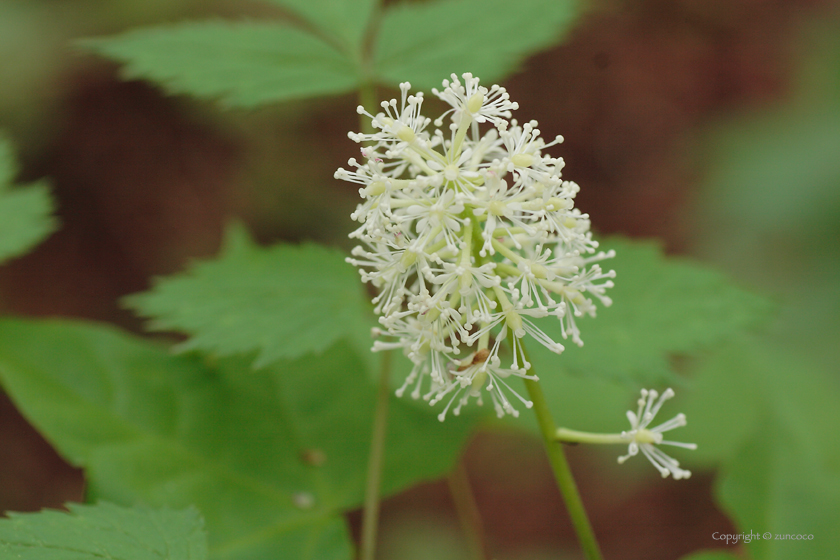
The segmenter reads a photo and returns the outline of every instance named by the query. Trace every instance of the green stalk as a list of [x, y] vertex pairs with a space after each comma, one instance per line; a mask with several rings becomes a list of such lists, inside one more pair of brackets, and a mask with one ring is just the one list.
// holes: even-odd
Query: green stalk
[[380, 494], [381, 480], [390, 391], [391, 351], [383, 351], [381, 358], [380, 375], [370, 451], [368, 463], [365, 497], [363, 511], [361, 535], [360, 560], [373, 560], [375, 556], [380, 504]]
[[[374, 560], [376, 548], [379, 519], [381, 481], [390, 392], [391, 351], [383, 351], [381, 356], [379, 381], [368, 464], [364, 506], [362, 516], [360, 560]], [[362, 48], [357, 54], [367, 77], [358, 92], [359, 104], [372, 114], [376, 114], [378, 98], [374, 81], [371, 77], [373, 73], [370, 68], [372, 59], [371, 54], [374, 39], [377, 33], [382, 11], [382, 0], [375, 0]], [[375, 131], [369, 119], [360, 114], [360, 132], [372, 135]]]
[[[375, 85], [371, 82], [367, 82], [360, 87], [358, 99], [359, 103], [370, 113], [374, 115], [377, 113], [377, 97]], [[373, 134], [375, 130], [370, 120], [363, 115], [360, 115], [360, 129], [363, 134]]]
[[[552, 418], [543, 392], [539, 382], [525, 378], [524, 382], [528, 391], [530, 399], [533, 403], [533, 409], [538, 421], [546, 450], [557, 484], [563, 498], [585, 556], [589, 560], [603, 560], [599, 547], [575, 483], [561, 444], [556, 441], [557, 428]], [[519, 343], [522, 350], [522, 358], [529, 362], [523, 344]], [[534, 374], [533, 369], [529, 373]]]
[[[620, 434], [601, 434], [577, 431], [561, 427], [557, 429], [555, 436], [556, 440], [563, 442], [597, 444], [627, 444], [635, 440], [631, 437], [623, 436]], [[648, 443], [655, 443], [654, 440]]]
[[484, 530], [480, 513], [477, 507], [463, 459], [460, 459], [447, 478], [448, 487], [463, 531], [472, 560], [486, 560], [487, 554], [484, 545]]

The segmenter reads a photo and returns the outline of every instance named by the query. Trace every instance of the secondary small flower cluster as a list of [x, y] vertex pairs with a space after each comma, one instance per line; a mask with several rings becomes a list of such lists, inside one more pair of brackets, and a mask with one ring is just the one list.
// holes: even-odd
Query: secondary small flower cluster
[[680, 413], [671, 419], [653, 428], [648, 428], [665, 401], [673, 397], [675, 393], [670, 387], [660, 395], [656, 390], [641, 389], [641, 396], [637, 403], [638, 407], [637, 412], [627, 411], [626, 415], [631, 425], [631, 430], [623, 431], [619, 434], [596, 434], [561, 428], [556, 431], [557, 440], [565, 442], [600, 444], [628, 444], [628, 454], [617, 458], [621, 465], [629, 458], [638, 454], [640, 450], [661, 474], [663, 478], [672, 475], [674, 479], [688, 479], [692, 472], [679, 467], [680, 463], [659, 449], [657, 445], [670, 445], [693, 450], [697, 448], [697, 444], [668, 441], [663, 440], [663, 433], [686, 425], [686, 416]]
[[690, 478], [692, 472], [679, 468], [679, 462], [666, 454], [655, 446], [660, 444], [676, 446], [694, 450], [698, 447], [694, 444], [663, 440], [662, 433], [686, 425], [686, 416], [680, 413], [670, 420], [650, 429], [647, 428], [655, 417], [664, 402], [674, 396], [674, 391], [669, 388], [659, 396], [657, 391], [642, 389], [640, 398], [637, 402], [638, 406], [637, 412], [627, 411], [627, 417], [631, 425], [632, 430], [621, 433], [621, 437], [625, 438], [629, 441], [628, 454], [618, 458], [619, 464], [623, 463], [629, 458], [636, 455], [640, 450], [657, 469], [663, 478], [672, 475], [674, 479]]
[[[511, 376], [536, 380], [523, 357], [519, 341], [528, 334], [556, 354], [565, 348], [539, 328], [533, 319], [552, 316], [560, 322], [561, 337], [582, 346], [577, 318], [596, 315], [593, 297], [610, 306], [605, 290], [613, 286], [614, 271], [604, 272], [598, 262], [615, 254], [596, 251], [598, 244], [591, 237], [589, 217], [573, 206], [578, 184], [560, 179], [564, 162], [542, 151], [563, 141], [560, 136], [547, 143], [541, 139], [536, 120], [521, 124], [510, 117], [518, 106], [501, 86], [484, 87], [470, 74], [463, 74], [463, 84], [454, 73], [434, 95], [452, 107], [433, 122], [421, 114], [423, 93], [410, 94], [410, 84], [400, 84], [401, 99], [381, 103], [382, 111], [373, 116], [360, 106], [358, 112], [371, 119], [372, 133], [349, 133], [352, 140], [362, 144], [363, 161], [349, 160], [350, 170], [338, 169], [336, 178], [359, 184], [363, 201], [351, 216], [361, 225], [349, 235], [361, 241], [347, 261], [360, 268], [361, 277], [379, 290], [374, 302], [382, 327], [374, 332], [387, 340], [377, 340], [372, 350], [401, 349], [415, 365], [397, 394], [409, 393], [435, 404], [448, 397], [448, 404], [438, 417], [442, 421], [451, 407], [456, 415], [473, 396], [481, 404], [483, 387], [490, 393], [497, 415], [519, 415], [507, 396], [511, 394], [528, 407], [532, 404], [512, 390], [505, 380]], [[505, 339], [512, 349], [509, 367], [503, 367], [500, 355]]]

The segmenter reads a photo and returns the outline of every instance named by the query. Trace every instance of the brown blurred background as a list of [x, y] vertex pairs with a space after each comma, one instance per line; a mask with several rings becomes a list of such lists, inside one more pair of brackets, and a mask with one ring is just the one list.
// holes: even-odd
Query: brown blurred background
[[[150, 277], [175, 272], [192, 259], [214, 255], [226, 220], [241, 217], [261, 242], [308, 239], [345, 246], [357, 190], [332, 179], [333, 171], [356, 152], [345, 131], [357, 128], [353, 97], [291, 103], [261, 110], [223, 112], [213, 104], [167, 95], [149, 84], [119, 81], [116, 66], [76, 52], [73, 39], [164, 21], [246, 13], [257, 17], [271, 12], [254, 2], [29, 0], [0, 0], [0, 126], [15, 140], [23, 161], [23, 181], [49, 177], [57, 200], [62, 228], [32, 253], [0, 268], [0, 309], [4, 314], [71, 317], [109, 321], [140, 333], [140, 323], [118, 304], [121, 296], [147, 288]], [[698, 147], [706, 127], [735, 112], [772, 105], [788, 97], [819, 22], [838, 21], [840, 2], [826, 0], [607, 0], [597, 3], [562, 45], [527, 60], [520, 73], [505, 82], [524, 119], [537, 118], [546, 137], [562, 134], [567, 140], [555, 153], [566, 158], [565, 176], [582, 185], [577, 206], [590, 213], [599, 232], [662, 238], [670, 252], [688, 252], [693, 247], [692, 206], [704, 176], [703, 150]], [[711, 499], [711, 473], [676, 483], [614, 469], [612, 458], [572, 448], [570, 456], [607, 559], [669, 559], [715, 544], [707, 535], [731, 528]], [[487, 535], [487, 551], [495, 558], [576, 558], [576, 544], [538, 442], [514, 433], [489, 433], [476, 436], [464, 459]], [[32, 511], [83, 498], [83, 475], [67, 466], [22, 419], [5, 396], [0, 396], [0, 510]], [[467, 555], [445, 482], [429, 484], [389, 500], [385, 505], [381, 557], [449, 559]], [[414, 546], [432, 540], [440, 550]]]

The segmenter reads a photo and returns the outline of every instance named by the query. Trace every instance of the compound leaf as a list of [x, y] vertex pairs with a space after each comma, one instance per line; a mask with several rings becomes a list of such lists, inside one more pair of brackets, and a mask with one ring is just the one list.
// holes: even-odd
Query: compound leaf
[[376, 0], [265, 0], [273, 3], [278, 4], [294, 13], [316, 28], [339, 40], [349, 52], [359, 52], [361, 48], [364, 34], [369, 23]]
[[292, 27], [279, 24], [250, 22], [238, 23], [217, 21], [184, 24], [136, 30], [110, 38], [85, 40], [82, 45], [101, 55], [126, 64], [122, 72], [128, 79], [149, 79], [162, 85], [170, 92], [188, 94], [204, 98], [217, 98], [229, 106], [251, 107], [290, 99], [342, 93], [354, 89], [358, 83], [354, 63], [342, 53], [312, 34]]
[[470, 72], [482, 79], [484, 84], [490, 84], [516, 69], [517, 65], [528, 55], [546, 47], [560, 38], [561, 34], [571, 26], [577, 14], [575, 3], [569, 0], [522, 0], [514, 4], [504, 0], [439, 0], [426, 3], [403, 3], [387, 10], [382, 19], [375, 50], [375, 69], [379, 80], [392, 85], [409, 80], [414, 87], [425, 89], [437, 86], [452, 73]]
[[51, 215], [55, 204], [45, 184], [36, 184], [14, 189], [9, 188], [17, 173], [17, 167], [10, 142], [0, 135], [0, 262], [19, 256], [26, 252], [56, 229], [58, 223]]
[[[36, 322], [0, 320], [0, 381], [21, 411], [70, 463], [85, 468], [90, 497], [126, 505], [141, 502], [155, 506], [183, 507], [195, 504], [207, 521], [210, 557], [215, 560], [276, 558], [349, 559], [353, 549], [342, 514], [361, 505], [376, 389], [369, 382], [364, 362], [348, 343], [339, 342], [320, 355], [276, 364], [253, 373], [241, 359], [219, 360], [211, 366], [192, 356], [173, 356], [163, 348], [105, 327], [66, 322]], [[438, 477], [450, 468], [470, 431], [469, 422], [439, 424], [431, 411], [421, 411], [401, 400], [392, 401], [382, 491], [393, 493], [421, 480]]]
[[158, 280], [151, 291], [129, 297], [124, 301], [142, 315], [153, 318], [149, 325], [152, 330], [178, 330], [192, 337], [178, 348], [182, 350], [199, 350], [225, 355], [257, 352], [255, 367], [261, 367], [282, 358], [292, 358], [311, 352], [322, 351], [351, 330], [358, 329], [365, 319], [366, 305], [358, 276], [339, 251], [314, 244], [295, 245], [283, 244], [267, 249], [259, 248], [250, 241], [244, 231], [231, 229], [227, 237], [226, 248], [218, 259], [198, 264], [186, 273]]
[[542, 378], [546, 381], [550, 370], [560, 368], [578, 375], [609, 377], [627, 381], [644, 381], [659, 380], [669, 377], [671, 370], [669, 359], [672, 355], [689, 354], [724, 341], [736, 333], [762, 325], [772, 317], [773, 306], [765, 299], [736, 286], [720, 273], [683, 259], [666, 257], [655, 243], [614, 239], [604, 242], [603, 247], [616, 249], [617, 256], [602, 263], [603, 268], [616, 270], [615, 286], [607, 294], [614, 300], [610, 308], [599, 307], [596, 318], [585, 317], [577, 320], [585, 343], [582, 348], [563, 340], [559, 322], [552, 318], [539, 320], [538, 325], [554, 339], [564, 342], [566, 350], [557, 356], [534, 344], [530, 345], [533, 357]]
[[0, 519], [0, 553], [3, 557], [25, 560], [95, 560], [106, 558], [125, 560], [205, 560], [207, 556], [207, 544], [202, 520], [197, 510], [191, 508], [183, 511], [157, 510], [141, 507], [129, 509], [106, 503], [94, 505], [68, 504], [69, 513], [48, 510], [37, 513], [8, 513], [9, 519]]

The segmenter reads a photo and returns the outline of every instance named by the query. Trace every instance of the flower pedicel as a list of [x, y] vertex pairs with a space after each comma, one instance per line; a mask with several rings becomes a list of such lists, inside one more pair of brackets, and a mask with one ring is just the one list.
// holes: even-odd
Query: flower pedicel
[[680, 463], [659, 449], [657, 445], [669, 445], [693, 450], [697, 448], [696, 444], [671, 441], [664, 441], [662, 433], [686, 425], [686, 416], [680, 413], [671, 419], [653, 428], [648, 428], [665, 401], [673, 397], [675, 393], [669, 387], [660, 396], [656, 390], [641, 389], [641, 396], [637, 402], [638, 408], [636, 412], [627, 411], [626, 415], [631, 425], [631, 430], [615, 434], [596, 434], [561, 428], [557, 428], [556, 437], [559, 441], [596, 444], [628, 444], [628, 454], [617, 458], [620, 465], [631, 457], [637, 455], [640, 450], [661, 474], [663, 478], [672, 475], [674, 479], [688, 479], [692, 472], [679, 467]]
[[[401, 100], [381, 103], [382, 111], [373, 116], [359, 106], [359, 112], [372, 120], [373, 134], [349, 133], [350, 138], [362, 145], [363, 161], [349, 160], [350, 170], [338, 169], [336, 178], [359, 184], [363, 201], [351, 216], [361, 225], [349, 235], [361, 241], [347, 261], [360, 268], [361, 278], [376, 287], [375, 310], [380, 316], [373, 350], [401, 349], [413, 363], [413, 369], [397, 392], [434, 403], [448, 401], [438, 417], [442, 422], [451, 407], [456, 416], [471, 397], [482, 403], [482, 389], [489, 393], [497, 414], [519, 416], [512, 399], [531, 407], [531, 402], [518, 395], [505, 380], [510, 377], [534, 379], [520, 349], [520, 340], [528, 334], [553, 352], [561, 353], [565, 347], [544, 333], [533, 319], [551, 316], [560, 322], [562, 337], [582, 346], [577, 320], [584, 315], [595, 316], [594, 297], [607, 307], [612, 301], [604, 294], [613, 284], [614, 271], [604, 272], [598, 262], [613, 256], [614, 252], [597, 252], [598, 243], [591, 238], [589, 216], [573, 207], [578, 185], [560, 178], [564, 162], [542, 151], [563, 141], [560, 136], [547, 143], [542, 140], [535, 120], [520, 125], [511, 115], [518, 106], [501, 86], [484, 87], [470, 74], [463, 74], [463, 83], [453, 74], [434, 94], [452, 107], [433, 122], [421, 114], [423, 93], [410, 94], [410, 84], [400, 84]], [[513, 351], [509, 364], [502, 366], [501, 345], [506, 339]]]

